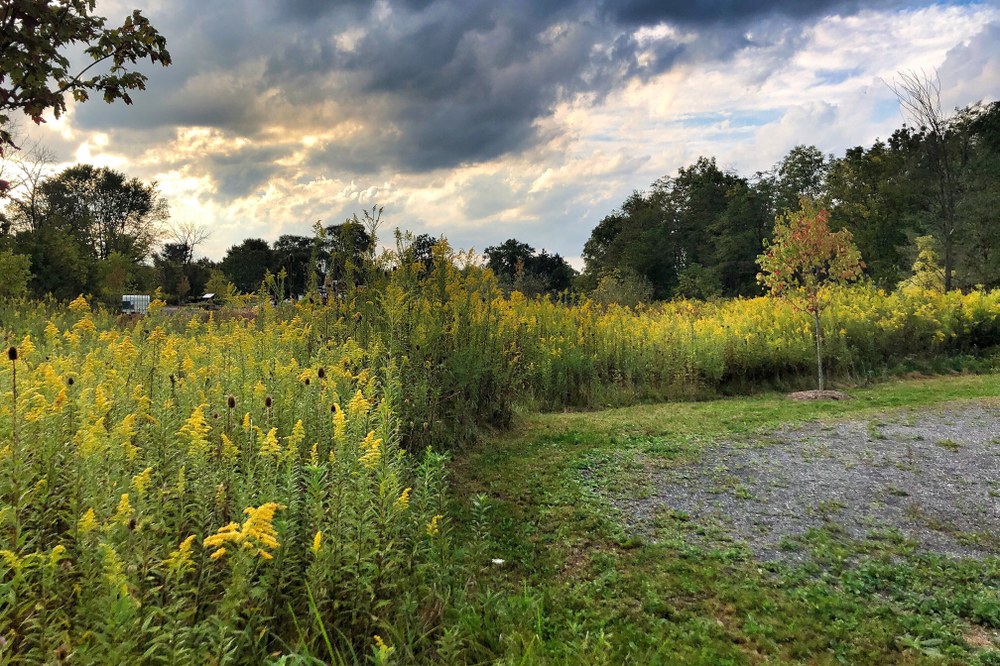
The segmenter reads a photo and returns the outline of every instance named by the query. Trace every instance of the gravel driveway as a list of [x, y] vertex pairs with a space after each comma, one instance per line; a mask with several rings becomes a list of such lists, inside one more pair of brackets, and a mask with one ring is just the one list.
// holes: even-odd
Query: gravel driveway
[[1000, 406], [963, 403], [916, 411], [898, 412], [881, 419], [812, 424], [783, 429], [747, 441], [722, 443], [705, 450], [699, 463], [664, 469], [647, 463], [642, 497], [606, 497], [623, 512], [626, 522], [641, 531], [650, 532], [657, 515], [667, 512], [701, 525], [715, 525], [726, 531], [734, 540], [745, 542], [760, 560], [797, 558], [781, 545], [783, 540], [825, 525], [838, 525], [849, 538], [862, 539], [897, 531], [919, 549], [956, 557], [977, 557], [1000, 554], [1000, 538], [995, 534], [1000, 516]]

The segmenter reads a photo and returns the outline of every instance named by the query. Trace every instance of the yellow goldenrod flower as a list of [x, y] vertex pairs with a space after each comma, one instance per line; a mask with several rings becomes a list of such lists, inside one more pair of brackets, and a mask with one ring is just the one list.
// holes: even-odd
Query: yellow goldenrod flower
[[361, 390], [358, 390], [356, 394], [351, 400], [348, 405], [348, 414], [350, 418], [354, 419], [363, 417], [368, 414], [371, 404], [362, 394]]
[[122, 494], [115, 514], [112, 519], [112, 522], [119, 523], [123, 525], [127, 524], [133, 512], [128, 493]]
[[20, 559], [14, 552], [4, 549], [6, 550], [0, 550], [0, 557], [9, 569], [15, 572], [19, 570], [21, 563]]
[[110, 586], [123, 596], [129, 596], [127, 579], [124, 573], [124, 564], [114, 548], [106, 544], [102, 544], [103, 554], [104, 575], [106, 580]]
[[433, 516], [431, 521], [426, 525], [426, 532], [428, 536], [437, 536], [440, 532], [440, 520], [444, 517], [439, 514], [434, 516]]
[[108, 395], [103, 384], [98, 384], [94, 390], [93, 405], [97, 413], [103, 414], [110, 410], [114, 406], [114, 402]]
[[229, 437], [225, 434], [221, 434], [222, 450], [222, 455], [224, 459], [231, 461], [238, 455], [239, 451], [238, 449]]
[[267, 548], [276, 548], [280, 545], [276, 538], [277, 534], [273, 526], [274, 513], [284, 506], [271, 502], [256, 508], [245, 508], [244, 513], [249, 516], [243, 525], [242, 531], [246, 536], [256, 540]]
[[66, 387], [64, 386], [57, 395], [52, 404], [52, 408], [54, 412], [61, 412], [67, 401], [68, 395]]
[[280, 454], [281, 450], [277, 436], [277, 428], [272, 428], [265, 434], [261, 433], [258, 438], [259, 450], [260, 455], [264, 457], [275, 457]]
[[299, 445], [305, 438], [305, 432], [302, 420], [300, 418], [294, 426], [291, 435], [285, 438], [286, 440], [286, 451], [294, 452], [297, 451]]
[[381, 664], [387, 664], [390, 656], [395, 652], [395, 648], [386, 644], [380, 635], [374, 635], [373, 640], [374, 642], [376, 663]]
[[334, 415], [333, 419], [334, 431], [334, 441], [339, 445], [344, 444], [346, 437], [346, 424], [347, 426], [346, 416], [340, 405], [335, 403], [334, 406]]
[[52, 550], [49, 555], [49, 562], [50, 566], [55, 566], [63, 559], [66, 554], [66, 548], [60, 544], [55, 546]]
[[74, 312], [90, 312], [90, 306], [85, 297], [81, 294], [68, 305], [69, 309]]
[[89, 508], [78, 522], [78, 528], [81, 533], [87, 533], [97, 529], [99, 525], [93, 508]]
[[204, 416], [204, 409], [209, 405], [205, 404], [200, 404], [193, 411], [177, 434], [182, 435], [186, 435], [189, 439], [189, 451], [193, 453], [202, 453], [208, 450], [209, 444], [207, 437], [210, 430], [210, 426]]
[[401, 494], [397, 499], [394, 504], [394, 508], [398, 510], [406, 510], [409, 506], [410, 500], [410, 496], [412, 488], [408, 487], [403, 490]]
[[274, 513], [285, 506], [272, 502], [256, 507], [248, 507], [243, 511], [248, 517], [242, 525], [232, 522], [218, 530], [215, 534], [205, 538], [202, 543], [206, 547], [219, 549], [211, 555], [214, 560], [220, 557], [225, 553], [225, 544], [240, 545], [251, 550], [255, 550], [257, 555], [269, 561], [273, 557], [267, 549], [273, 550], [281, 545], [277, 540], [277, 533], [273, 525]]
[[138, 475], [133, 476], [132, 483], [136, 490], [140, 498], [144, 497], [147, 490], [151, 482], [151, 474], [154, 468], [148, 467]]
[[132, 395], [132, 400], [135, 402], [144, 410], [148, 409], [152, 405], [151, 400], [146, 393], [142, 384], [138, 384], [133, 388]]
[[312, 553], [317, 555], [321, 548], [323, 534], [322, 531], [316, 531], [311, 548]]
[[27, 355], [33, 353], [36, 349], [31, 339], [30, 335], [25, 335], [18, 347], [19, 354]]
[[364, 454], [357, 459], [364, 465], [366, 469], [371, 469], [376, 466], [381, 458], [381, 450], [382, 440], [374, 437], [374, 431], [371, 431], [361, 443], [360, 446]]
[[192, 557], [191, 553], [196, 536], [192, 534], [183, 540], [179, 545], [177, 549], [171, 552], [169, 556], [163, 563], [171, 573], [182, 574], [186, 572], [190, 567], [192, 563]]
[[73, 331], [78, 334], [83, 332], [92, 333], [96, 332], [97, 329], [89, 314], [85, 314], [73, 327]]

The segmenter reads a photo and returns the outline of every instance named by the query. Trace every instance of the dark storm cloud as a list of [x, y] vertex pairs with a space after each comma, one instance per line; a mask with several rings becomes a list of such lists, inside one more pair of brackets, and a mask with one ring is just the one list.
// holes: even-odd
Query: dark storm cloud
[[[855, 12], [860, 3], [841, 0], [773, 0], [769, 1], [747, 0], [604, 0], [601, 4], [603, 14], [622, 24], [638, 26], [663, 22], [689, 25], [738, 24], [762, 17], [777, 15], [795, 18], [806, 18], [831, 13]], [[869, 7], [873, 4], [888, 4], [868, 2]]]
[[286, 171], [286, 167], [276, 164], [277, 160], [288, 156], [290, 151], [286, 147], [276, 146], [268, 146], [260, 147], [248, 145], [225, 153], [214, 153], [205, 156], [205, 163], [216, 184], [217, 192], [225, 198], [241, 197], [254, 192], [266, 184], [271, 177]]
[[[385, 168], [419, 171], [480, 161], [525, 149], [544, 139], [540, 123], [559, 101], [584, 93], [597, 100], [635, 77], [645, 78], [667, 70], [679, 61], [722, 58], [750, 44], [745, 28], [758, 19], [769, 23], [765, 38], [781, 43], [799, 32], [797, 22], [811, 17], [857, 10], [857, 3], [832, 0], [797, 2], [617, 0], [511, 0], [501, 3], [484, 0], [396, 0], [388, 2], [305, 0], [239, 2], [235, 0], [178, 0], [158, 14], [147, 12], [166, 37], [175, 63], [166, 69], [143, 66], [149, 77], [148, 92], [137, 94], [134, 108], [89, 103], [77, 110], [76, 123], [85, 129], [150, 129], [192, 125], [212, 127], [264, 141], [279, 127], [290, 133], [319, 133], [340, 123], [360, 124], [364, 129], [314, 149], [308, 160], [329, 170], [374, 171]], [[639, 27], [670, 23], [695, 36], [694, 42], [666, 38], [639, 43], [633, 34]], [[266, 170], [248, 167], [243, 176], [224, 179], [226, 190], [257, 187]]]

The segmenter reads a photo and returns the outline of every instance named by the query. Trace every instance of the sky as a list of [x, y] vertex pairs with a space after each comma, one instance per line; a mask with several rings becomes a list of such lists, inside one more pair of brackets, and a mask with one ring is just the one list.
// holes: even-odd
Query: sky
[[272, 241], [282, 234], [310, 235], [315, 220], [334, 225], [376, 204], [384, 207], [381, 238], [390, 241], [394, 227], [448, 238], [453, 247], [481, 250], [511, 237], [565, 257], [576, 266], [591, 229], [631, 194], [703, 156], [715, 156], [720, 167], [748, 175], [773, 167], [794, 145], [808, 144], [832, 154], [888, 136], [905, 121], [889, 85], [902, 72], [938, 72], [945, 110], [1000, 95], [1000, 2], [916, 2], [837, 0], [506, 0], [498, 3], [476, 0], [98, 0], [98, 12], [115, 20], [138, 8], [167, 39], [172, 66], [140, 65], [150, 79], [131, 106], [90, 101], [33, 131], [56, 156], [55, 169], [80, 161], [112, 167], [159, 185], [175, 221], [202, 224], [212, 232], [197, 254], [220, 260], [227, 248], [250, 236]]

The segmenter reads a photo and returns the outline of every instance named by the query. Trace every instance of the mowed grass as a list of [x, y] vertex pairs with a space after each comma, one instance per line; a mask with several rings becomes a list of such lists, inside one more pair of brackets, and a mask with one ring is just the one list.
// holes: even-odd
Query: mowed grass
[[685, 537], [696, 527], [658, 519], [653, 535], [637, 536], [624, 527], [622, 514], [591, 489], [612, 486], [618, 496], [643, 494], [643, 464], [674, 464], [698, 458], [705, 446], [719, 439], [760, 434], [783, 424], [820, 419], [875, 418], [899, 408], [915, 408], [962, 400], [989, 400], [1000, 395], [1000, 374], [897, 381], [850, 392], [855, 400], [832, 402], [792, 402], [777, 394], [693, 403], [669, 403], [593, 412], [526, 415], [514, 430], [467, 451], [456, 460], [456, 490], [460, 506], [470, 507], [465, 522], [479, 566], [477, 602], [458, 612], [466, 659], [518, 664], [740, 664], [785, 663], [824, 664], [1000, 664], [1000, 654], [992, 644], [1000, 627], [1000, 561], [953, 560], [917, 552], [898, 535], [862, 543], [845, 539], [834, 523], [801, 539], [805, 556], [799, 564], [759, 563], [739, 543]]

